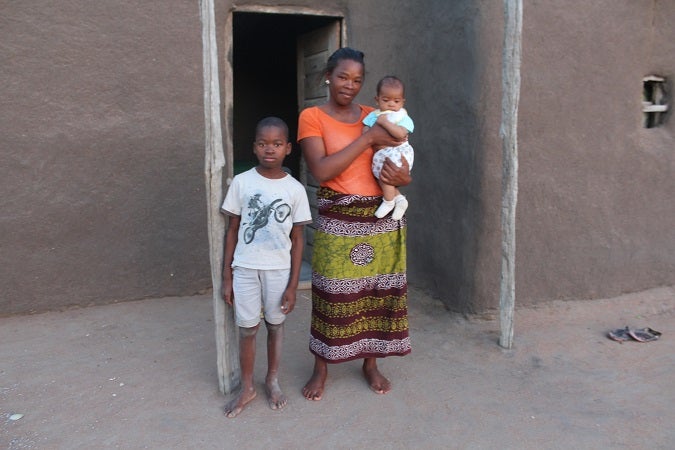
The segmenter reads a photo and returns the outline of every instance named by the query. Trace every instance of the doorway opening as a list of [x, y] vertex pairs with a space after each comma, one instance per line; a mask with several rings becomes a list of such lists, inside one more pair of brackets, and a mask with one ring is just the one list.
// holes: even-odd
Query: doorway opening
[[295, 178], [301, 179], [301, 152], [296, 142], [298, 113], [302, 106], [298, 103], [298, 70], [297, 66], [299, 37], [313, 31], [341, 21], [340, 17], [299, 14], [248, 12], [233, 12], [232, 26], [233, 32], [232, 67], [233, 89], [232, 128], [232, 165], [234, 174], [241, 173], [257, 164], [252, 148], [255, 126], [260, 119], [269, 116], [277, 116], [288, 123], [293, 150], [285, 161], [285, 165]]

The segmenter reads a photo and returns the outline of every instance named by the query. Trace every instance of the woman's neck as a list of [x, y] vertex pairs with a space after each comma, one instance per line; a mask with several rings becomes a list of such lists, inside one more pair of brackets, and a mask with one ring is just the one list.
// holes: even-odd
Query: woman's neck
[[352, 103], [345, 105], [339, 105], [330, 101], [322, 106], [323, 111], [335, 119], [342, 122], [348, 123], [352, 123], [358, 121], [360, 117], [360, 109], [357, 104]]

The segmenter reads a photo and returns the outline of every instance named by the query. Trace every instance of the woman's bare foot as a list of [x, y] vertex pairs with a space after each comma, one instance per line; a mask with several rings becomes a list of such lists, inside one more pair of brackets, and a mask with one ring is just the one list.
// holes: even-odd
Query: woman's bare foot
[[233, 418], [237, 416], [242, 411], [245, 406], [255, 398], [257, 394], [254, 388], [247, 389], [242, 389], [241, 393], [235, 398], [224, 406], [224, 414], [229, 418]]
[[375, 358], [365, 358], [363, 365], [363, 371], [370, 388], [375, 392], [379, 394], [387, 394], [391, 389], [391, 384], [389, 380], [380, 373], [377, 367]]
[[321, 361], [316, 357], [313, 374], [303, 388], [302, 391], [304, 397], [309, 400], [318, 401], [322, 399], [325, 383], [327, 376], [327, 366], [325, 362]]
[[268, 399], [268, 404], [272, 410], [282, 410], [286, 406], [287, 402], [287, 398], [283, 393], [278, 383], [278, 381], [276, 378], [271, 380], [266, 381], [266, 388]]

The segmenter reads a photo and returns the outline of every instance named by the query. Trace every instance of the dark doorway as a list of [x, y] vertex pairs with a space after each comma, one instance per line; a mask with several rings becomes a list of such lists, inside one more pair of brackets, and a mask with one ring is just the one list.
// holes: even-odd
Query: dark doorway
[[305, 15], [243, 12], [234, 12], [233, 17], [233, 138], [234, 174], [239, 173], [257, 164], [252, 151], [255, 125], [262, 118], [268, 116], [277, 116], [286, 121], [289, 127], [293, 150], [284, 163], [295, 177], [299, 179], [300, 167], [300, 150], [296, 142], [298, 107], [297, 40], [298, 36], [322, 27], [339, 19], [334, 17]]

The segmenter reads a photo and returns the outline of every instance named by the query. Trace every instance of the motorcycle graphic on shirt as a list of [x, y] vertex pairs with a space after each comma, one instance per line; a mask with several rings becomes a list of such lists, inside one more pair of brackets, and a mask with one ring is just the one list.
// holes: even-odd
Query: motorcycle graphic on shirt
[[277, 199], [266, 205], [260, 198], [260, 194], [255, 194], [249, 201], [249, 217], [252, 219], [247, 223], [245, 223], [246, 227], [244, 230], [244, 242], [247, 244], [253, 241], [255, 234], [257, 230], [264, 227], [268, 224], [269, 218], [272, 214], [277, 222], [282, 223], [287, 219], [291, 212], [291, 207], [285, 203], [280, 203], [283, 199]]

